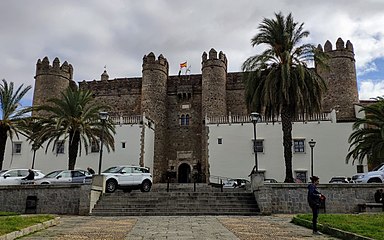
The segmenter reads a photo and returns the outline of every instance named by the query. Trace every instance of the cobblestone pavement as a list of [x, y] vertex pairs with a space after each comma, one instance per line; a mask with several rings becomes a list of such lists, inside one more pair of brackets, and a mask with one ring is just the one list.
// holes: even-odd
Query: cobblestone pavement
[[270, 239], [336, 239], [325, 235], [319, 236], [313, 236], [311, 230], [290, 223], [292, 216], [288, 215], [274, 215], [270, 216], [251, 216], [253, 217], [241, 216], [237, 217], [231, 216], [165, 216], [131, 217], [105, 217], [83, 216], [62, 216], [60, 225], [58, 225], [22, 238], [23, 239], [38, 240], [56, 239], [60, 240], [67, 239], [91, 239], [100, 240], [104, 239], [153, 240], [171, 239], [176, 240], [192, 239], [201, 240], [211, 240], [215, 239], [226, 240], [247, 240]]

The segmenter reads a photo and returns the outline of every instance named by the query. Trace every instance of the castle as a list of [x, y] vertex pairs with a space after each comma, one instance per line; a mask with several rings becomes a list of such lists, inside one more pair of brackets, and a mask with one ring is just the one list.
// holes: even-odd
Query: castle
[[[176, 172], [178, 182], [191, 182], [191, 172], [198, 171], [202, 177], [201, 181], [207, 182], [211, 173], [210, 169], [209, 132], [208, 121], [215, 118], [229, 116], [233, 119], [237, 116], [250, 116], [245, 101], [245, 93], [241, 72], [227, 73], [227, 58], [224, 53], [211, 49], [207, 55], [205, 51], [202, 55], [202, 70], [201, 74], [175, 76], [169, 76], [169, 65], [167, 60], [162, 54], [157, 57], [152, 53], [143, 56], [142, 77], [110, 79], [106, 71], [101, 76], [101, 80], [85, 81], [79, 82], [79, 88], [91, 90], [98, 101], [111, 106], [110, 117], [146, 115], [154, 124], [154, 139], [153, 170], [154, 182], [164, 182], [169, 172]], [[336, 49], [333, 49], [330, 40], [324, 44], [324, 50], [320, 44], [319, 49], [329, 54], [329, 69], [316, 69], [327, 83], [329, 89], [324, 98], [323, 105], [324, 112], [330, 112], [337, 109], [337, 122], [352, 122], [355, 118], [355, 104], [359, 103], [357, 86], [354, 53], [353, 46], [349, 40], [345, 43], [340, 37], [336, 43]], [[41, 62], [40, 58], [36, 65], [35, 88], [33, 106], [40, 105], [50, 98], [59, 96], [60, 92], [71, 85], [75, 85], [73, 78], [74, 68], [65, 61], [61, 66], [57, 57], [51, 66], [46, 56]]]

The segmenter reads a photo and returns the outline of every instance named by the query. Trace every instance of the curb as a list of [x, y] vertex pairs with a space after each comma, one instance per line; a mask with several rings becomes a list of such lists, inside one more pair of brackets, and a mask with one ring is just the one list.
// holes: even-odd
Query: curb
[[16, 231], [9, 233], [5, 235], [0, 236], [0, 240], [11, 240], [30, 234], [47, 228], [53, 226], [58, 225], [60, 222], [60, 217], [59, 217], [54, 218], [54, 219], [25, 228], [18, 231]]
[[[334, 237], [347, 240], [373, 240], [375, 239], [363, 236], [353, 233], [334, 228], [329, 227], [325, 225], [319, 224], [318, 223], [318, 227], [321, 232]], [[294, 216], [291, 222], [297, 225], [312, 229], [312, 222], [307, 220], [301, 219]]]

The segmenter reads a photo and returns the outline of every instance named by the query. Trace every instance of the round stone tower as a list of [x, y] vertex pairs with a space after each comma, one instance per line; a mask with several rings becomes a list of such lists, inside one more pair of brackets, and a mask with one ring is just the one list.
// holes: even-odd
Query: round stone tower
[[[353, 44], [348, 40], [345, 45], [344, 42], [341, 38], [338, 38], [335, 50], [332, 49], [332, 45], [330, 41], [326, 41], [324, 45], [324, 52], [328, 54], [330, 58], [328, 60], [328, 68], [321, 68], [317, 67], [317, 71], [327, 83], [328, 89], [323, 101], [323, 108], [325, 111], [333, 109], [337, 109], [337, 119], [343, 121], [355, 120], [355, 115], [354, 104], [359, 102], [357, 83], [355, 62]], [[317, 48], [322, 51], [321, 44]]]
[[155, 122], [155, 141], [153, 175], [154, 182], [159, 182], [168, 168], [165, 156], [166, 127], [167, 119], [167, 85], [169, 66], [166, 58], [164, 58], [161, 54], [156, 61], [155, 54], [151, 52], [143, 58], [142, 73], [141, 105], [141, 113], [145, 112], [145, 115]]
[[[36, 66], [35, 84], [33, 100], [33, 106], [38, 106], [46, 103], [48, 99], [55, 98], [59, 97], [64, 90], [70, 86], [72, 87], [76, 87], [76, 83], [72, 80], [73, 78], [73, 66], [65, 61], [60, 67], [60, 62], [58, 58], [54, 59], [52, 66], [50, 65], [48, 57], [45, 57], [42, 61], [38, 59]], [[45, 113], [39, 112], [33, 112], [32, 115], [35, 116], [40, 116]]]
[[202, 58], [202, 117], [219, 117], [227, 115], [226, 92], [227, 68], [227, 60], [225, 55], [220, 51], [218, 58], [217, 53], [213, 48], [209, 52], [208, 59], [206, 51], [203, 53]]

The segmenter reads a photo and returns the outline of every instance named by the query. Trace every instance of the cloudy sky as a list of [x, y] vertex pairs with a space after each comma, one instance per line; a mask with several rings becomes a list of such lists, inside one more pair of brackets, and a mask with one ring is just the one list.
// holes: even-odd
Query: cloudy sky
[[[250, 46], [250, 40], [257, 32], [257, 27], [263, 18], [272, 18], [275, 12], [281, 12], [285, 15], [291, 12], [296, 22], [304, 22], [304, 28], [312, 33], [306, 41], [315, 44], [324, 44], [327, 39], [334, 45], [339, 36], [345, 41], [349, 40], [354, 44], [360, 100], [384, 95], [384, 8], [384, 1], [378, 0], [326, 0], [320, 1], [304, 0], [286, 1], [271, 0], [267, 1], [255, 0], [198, 0], [188, 1], [162, 0], [133, 0], [129, 1], [117, 0], [68, 0], [64, 1], [34, 0], [0, 0], [0, 24], [1, 28], [0, 43], [0, 78], [16, 84], [34, 85], [35, 64], [38, 59], [47, 56], [52, 61], [57, 56], [61, 62], [67, 61], [74, 66], [74, 79], [77, 81], [99, 79], [105, 65], [110, 78], [133, 77], [141, 76], [142, 57], [152, 51], [157, 56], [162, 54], [167, 58], [170, 65], [170, 75], [176, 75], [181, 62], [188, 61], [192, 73], [200, 74], [201, 70], [201, 56], [204, 51], [208, 52], [212, 48], [225, 53], [228, 59], [228, 72], [241, 71], [241, 64], [250, 56], [261, 51]], [[31, 105], [33, 89], [24, 101], [24, 105]]]

